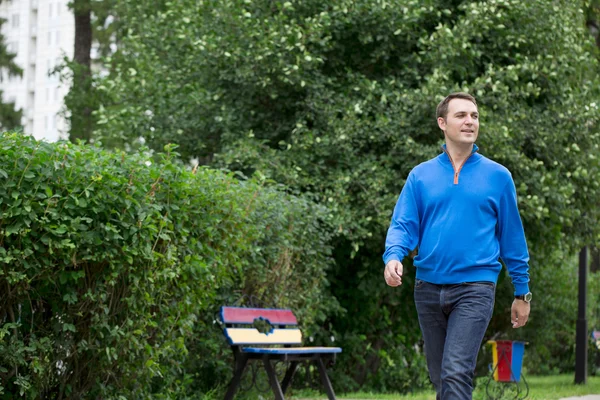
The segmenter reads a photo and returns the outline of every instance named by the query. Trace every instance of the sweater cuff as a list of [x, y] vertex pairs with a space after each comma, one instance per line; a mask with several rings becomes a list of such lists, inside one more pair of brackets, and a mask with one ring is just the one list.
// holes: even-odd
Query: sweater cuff
[[389, 254], [384, 260], [384, 265], [387, 265], [388, 262], [394, 260], [401, 262], [401, 261], [398, 255], [394, 254]]
[[529, 292], [529, 287], [528, 283], [524, 283], [520, 284], [516, 284], [515, 287], [514, 296], [523, 295]]

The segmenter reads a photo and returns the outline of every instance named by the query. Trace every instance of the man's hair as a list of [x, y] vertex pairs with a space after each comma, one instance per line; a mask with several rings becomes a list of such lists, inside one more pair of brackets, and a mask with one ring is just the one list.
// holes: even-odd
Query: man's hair
[[450, 94], [439, 103], [436, 110], [436, 119], [440, 117], [446, 119], [448, 111], [448, 105], [452, 99], [462, 99], [469, 100], [477, 106], [476, 99], [471, 95], [467, 93], [461, 92], [456, 92]]

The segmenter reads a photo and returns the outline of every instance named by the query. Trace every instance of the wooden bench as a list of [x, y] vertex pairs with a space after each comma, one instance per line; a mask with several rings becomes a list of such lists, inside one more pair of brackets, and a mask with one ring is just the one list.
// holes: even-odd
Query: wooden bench
[[[290, 347], [302, 344], [302, 332], [297, 328], [298, 322], [292, 311], [288, 309], [276, 309], [233, 307], [223, 306], [220, 313], [221, 320], [225, 326], [224, 333], [234, 353], [235, 363], [234, 374], [225, 397], [226, 400], [232, 400], [236, 391], [239, 387], [244, 370], [250, 361], [262, 361], [272, 390], [276, 400], [284, 400], [284, 395], [291, 383], [298, 364], [302, 362], [316, 362], [322, 383], [330, 400], [335, 400], [335, 394], [326, 371], [326, 362], [334, 363], [336, 354], [341, 352], [342, 348], [334, 347]], [[273, 365], [274, 361], [290, 362], [280, 385]]]

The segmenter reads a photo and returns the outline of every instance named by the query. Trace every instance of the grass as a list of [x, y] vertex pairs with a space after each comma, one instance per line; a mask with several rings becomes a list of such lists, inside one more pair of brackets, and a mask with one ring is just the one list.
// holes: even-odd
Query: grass
[[[528, 400], [556, 400], [567, 397], [576, 396], [583, 396], [589, 394], [600, 394], [600, 377], [588, 377], [587, 384], [583, 385], [576, 385], [573, 383], [574, 379], [574, 374], [567, 375], [547, 376], [532, 376], [526, 379], [529, 386], [529, 391]], [[337, 394], [338, 399], [357, 400], [435, 400], [435, 394], [432, 390], [424, 392], [405, 395], [391, 394], [364, 393], [362, 392], [342, 394]], [[473, 400], [481, 400], [488, 399], [486, 392], [486, 388], [487, 378], [479, 378], [473, 396]], [[510, 390], [514, 387], [514, 384], [499, 383], [493, 382], [490, 385], [491, 390], [505, 388], [505, 395], [500, 399], [514, 399], [515, 392]], [[327, 397], [322, 394], [303, 392], [289, 398], [295, 400], [322, 399]]]

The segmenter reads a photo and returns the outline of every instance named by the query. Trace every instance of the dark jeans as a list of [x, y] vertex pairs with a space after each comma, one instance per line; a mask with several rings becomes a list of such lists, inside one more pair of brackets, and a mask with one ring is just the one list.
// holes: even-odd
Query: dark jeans
[[449, 285], [436, 285], [418, 279], [415, 284], [414, 297], [425, 345], [425, 351], [430, 378], [437, 392], [437, 399], [446, 400], [463, 400], [472, 399], [473, 380], [477, 357], [483, 338], [493, 312], [495, 293], [495, 285], [490, 282], [478, 282]]

